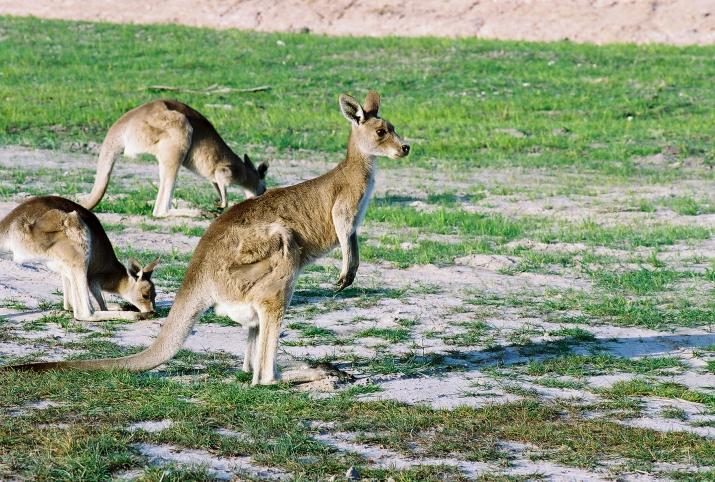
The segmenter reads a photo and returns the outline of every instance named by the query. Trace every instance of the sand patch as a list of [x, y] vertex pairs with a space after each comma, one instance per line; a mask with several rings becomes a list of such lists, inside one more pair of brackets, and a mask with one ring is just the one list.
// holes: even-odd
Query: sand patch
[[285, 2], [252, 0], [239, 2], [224, 0], [193, 2], [189, 0], [163, 0], [151, 3], [129, 0], [123, 3], [121, 8], [108, 9], [102, 0], [64, 0], [61, 4], [48, 0], [25, 2], [14, 0], [1, 0], [0, 13], [65, 19], [96, 20], [124, 23], [174, 23], [223, 29], [233, 28], [263, 31], [311, 32], [333, 35], [474, 37], [496, 39], [552, 41], [567, 39], [575, 41], [600, 43], [619, 42], [689, 44], [708, 44], [715, 41], [715, 23], [711, 3], [706, 0], [675, 0], [668, 2], [627, 1], [597, 2], [586, 0], [542, 2], [526, 2], [522, 0], [502, 0], [498, 2], [474, 2], [470, 0], [427, 1], [416, 3], [403, 0], [332, 1], [316, 0], [308, 3], [292, 0]]
[[234, 480], [244, 474], [264, 480], [284, 480], [289, 478], [290, 474], [275, 468], [262, 467], [252, 462], [250, 457], [217, 457], [204, 450], [194, 449], [184, 449], [168, 445], [155, 445], [143, 443], [132, 445], [136, 450], [147, 458], [151, 465], [163, 465], [174, 463], [184, 466], [204, 468], [210, 475], [220, 480]]

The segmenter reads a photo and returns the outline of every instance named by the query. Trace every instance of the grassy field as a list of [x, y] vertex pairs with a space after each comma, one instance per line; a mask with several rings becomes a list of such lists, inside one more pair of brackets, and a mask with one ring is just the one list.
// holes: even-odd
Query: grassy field
[[595, 47], [559, 43], [550, 45], [466, 40], [329, 38], [309, 35], [269, 35], [230, 31], [213, 31], [171, 26], [124, 26], [2, 18], [0, 134], [2, 142], [55, 148], [72, 141], [101, 141], [109, 125], [126, 110], [163, 94], [150, 90], [151, 85], [166, 85], [199, 90], [215, 85], [238, 88], [268, 85], [271, 91], [254, 94], [181, 94], [182, 99], [203, 109], [230, 142], [256, 145], [258, 158], [267, 145], [280, 150], [308, 149], [338, 153], [343, 147], [342, 124], [335, 105], [338, 92], [364, 93], [368, 88], [380, 88], [393, 121], [416, 144], [412, 155], [402, 163], [447, 169], [490, 165], [563, 166], [586, 167], [607, 172], [634, 173], [633, 157], [659, 153], [666, 144], [683, 156], [700, 156], [712, 162], [709, 142], [715, 119], [711, 82], [715, 72], [712, 48], [637, 47], [631, 46]]
[[[207, 313], [177, 359], [149, 374], [105, 373], [0, 374], [0, 479], [189, 481], [240, 476], [249, 479], [342, 480], [351, 465], [365, 478], [404, 480], [660, 479], [711, 480], [715, 477], [715, 287], [714, 222], [715, 48], [603, 46], [427, 39], [364, 39], [204, 30], [172, 26], [127, 26], [0, 17], [0, 214], [30, 195], [57, 193], [71, 197], [90, 191], [97, 145], [119, 114], [159, 95], [179, 98], [206, 114], [236, 151], [270, 163], [269, 185], [286, 185], [319, 174], [341, 159], [348, 129], [336, 106], [339, 92], [362, 96], [371, 88], [383, 93], [383, 114], [413, 146], [413, 154], [399, 161], [381, 160], [378, 186], [360, 235], [361, 266], [355, 286], [337, 295], [331, 287], [338, 274], [338, 252], [306, 270], [300, 280], [281, 338], [280, 364], [331, 362], [356, 378], [302, 389], [286, 386], [250, 388], [240, 368], [244, 336], [230, 320]], [[75, 322], [58, 309], [58, 281], [50, 272], [0, 261], [0, 363], [67, 357], [117, 356], [138, 350], [155, 336], [158, 322], [88, 324]], [[121, 257], [163, 257], [156, 275], [161, 317], [166, 315], [194, 246], [212, 218], [150, 220], [157, 171], [151, 159], [121, 159], [98, 213]], [[187, 206], [209, 209], [215, 196], [209, 183], [182, 172], [175, 197]], [[269, 90], [251, 93], [212, 93], [213, 85], [232, 88], [270, 86]], [[202, 92], [157, 92], [156, 84]]]

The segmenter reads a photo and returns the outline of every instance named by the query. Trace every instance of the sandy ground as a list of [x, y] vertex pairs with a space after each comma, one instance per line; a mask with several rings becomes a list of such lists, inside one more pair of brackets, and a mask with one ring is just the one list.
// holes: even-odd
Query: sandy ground
[[[709, 393], [715, 385], [715, 375], [707, 371], [708, 356], [701, 349], [715, 343], [715, 336], [708, 327], [655, 330], [606, 324], [564, 325], [529, 309], [501, 306], [490, 309], [467, 302], [476, 293], [498, 296], [513, 294], [538, 296], [550, 289], [592, 290], [592, 281], [575, 270], [556, 269], [553, 273], [527, 272], [512, 274], [504, 272], [520, 260], [517, 256], [477, 254], [458, 259], [451, 266], [415, 265], [403, 270], [385, 263], [361, 263], [356, 286], [368, 294], [334, 297], [331, 277], [318, 278], [319, 296], [297, 293], [282, 332], [279, 362], [284, 369], [330, 356], [338, 366], [356, 376], [355, 384], [376, 384], [381, 391], [362, 396], [366, 399], [389, 399], [441, 408], [506, 403], [522, 399], [526, 390], [541, 399], [590, 406], [604, 400], [598, 391], [640, 376], [634, 373], [611, 373], [583, 378], [583, 388], [552, 388], [515, 369], [507, 378], [496, 377], [489, 369], [504, 369], [549, 356], [547, 348], [559, 338], [549, 334], [565, 326], [586, 328], [596, 339], [573, 350], [587, 355], [596, 345], [603, 351], [620, 357], [673, 356], [683, 361], [684, 369], [650, 376], [652, 382], [675, 382]], [[533, 214], [573, 222], [575, 214], [596, 218], [604, 225], [626, 222], [665, 223], [712, 222], [711, 215], [681, 216], [667, 209], [636, 215], [612, 210], [613, 205], [627, 206], [635, 198], [656, 198], [669, 195], [711, 196], [713, 181], [689, 180], [663, 186], [653, 183], [599, 186], [591, 195], [524, 192], [510, 195], [488, 194], [486, 198], [465, 207], [478, 212], [500, 212], [505, 215]], [[40, 330], [27, 329], [27, 324], [48, 312], [36, 308], [42, 301], [59, 301], [60, 279], [43, 267], [0, 259], [0, 300], [22, 301], [30, 309], [0, 308], [8, 339], [0, 341], [0, 363], [28, 355], [57, 360], [74, 352], [61, 345], [88, 336], [51, 323]], [[533, 449], [516, 443], [504, 448], [512, 455], [508, 468], [453, 458], [406, 457], [378, 446], [356, 442], [354, 435], [326, 431], [315, 438], [341, 451], [359, 453], [376, 466], [451, 465], [459, 468], [468, 477], [497, 473], [514, 476], [540, 473], [550, 480], [612, 480], [614, 475], [607, 461], [588, 471], [532, 458]], [[715, 439], [714, 416], [704, 404], [642, 396], [643, 409], [637, 417], [617, 421], [628, 425], [666, 431], [685, 431]], [[203, 464], [215, 477], [228, 480], [245, 475], [263, 479], [283, 479], [291, 475], [257, 464], [248, 457], [222, 458], [208, 452], [164, 445], [143, 444], [135, 448], [152, 464]], [[115, 247], [191, 254], [199, 237], [174, 233], [166, 243], [167, 235], [143, 229], [147, 218], [114, 214], [98, 214], [103, 223], [123, 224], [124, 230], [108, 232]], [[0, 170], [20, 165], [27, 170], [54, 169], [66, 173], [94, 167], [94, 155], [46, 151], [0, 146]], [[444, 187], [448, 173], [401, 168], [379, 171], [376, 196], [404, 192], [412, 195], [405, 202], [429, 211], [424, 183]], [[184, 346], [193, 351], [207, 353], [224, 352], [242, 360], [246, 334], [239, 327], [199, 322]], [[489, 193], [490, 186], [534, 187], [536, 183], [568, 185], [570, 173], [556, 179], [557, 174], [516, 169], [480, 170], [450, 181], [449, 186], [482, 183]], [[346, 362], [356, 357], [368, 360], [386, 354], [398, 357], [415, 352], [421, 357], [442, 356], [437, 366], [413, 373], [370, 373], [363, 364]], [[324, 171], [330, 163], [322, 159], [282, 159], [272, 159], [272, 174], [279, 184], [288, 184]], [[159, 318], [121, 325], [111, 336], [111, 341], [124, 346], [149, 345], [164, 320]], [[109, 194], [140, 179], [157, 175], [154, 164], [121, 159], [117, 164]], [[713, 240], [664, 248], [661, 256], [674, 266], [698, 252], [702, 264], [711, 262]], [[478, 319], [486, 321], [488, 345], [454, 346], [444, 336], [463, 333], [465, 323]], [[353, 338], [366, 329], [398, 328], [403, 319], [415, 320], [408, 340], [389, 344], [376, 337]], [[305, 338], [289, 325], [298, 321], [331, 331], [341, 339], [355, 341], [339, 344]], [[584, 246], [564, 243], [549, 245], [521, 240], [517, 242], [535, 249], [577, 252]], [[649, 475], [621, 473], [618, 480], [657, 480], [673, 466], [663, 467]], [[209, 221], [179, 218], [151, 222], [167, 229], [176, 224], [206, 226]], [[212, 190], [207, 182], [182, 170], [178, 184]], [[361, 229], [361, 238], [374, 242], [388, 227], [369, 223]], [[342, 387], [335, 380], [306, 387], [320, 397]], [[173, 425], [171, 420], [133, 425], [128, 430], [161, 431]], [[159, 285], [159, 305], [170, 306], [176, 289]], [[687, 415], [685, 420], [663, 419], [663, 410], [674, 406]], [[14, 200], [0, 202], [0, 216], [5, 215], [24, 196], [20, 192]], [[329, 255], [318, 262], [336, 273], [340, 261]], [[627, 260], [632, 252], [602, 248], [609, 255]], [[515, 343], [513, 337], [528, 330], [527, 343]], [[384, 289], [404, 290], [404, 296], [385, 296]], [[103, 330], [100, 324], [83, 324], [91, 333]], [[594, 411], [592, 417], [609, 417], [608, 413]], [[43, 410], [42, 406], [17, 408], [21, 410]], [[138, 474], [117, 474], [129, 478]]]
[[[385, 345], [384, 340], [366, 337], [348, 345], [306, 344], [296, 330], [284, 329], [279, 360], [284, 368], [327, 356], [342, 360], [355, 356], [370, 358], [386, 351], [396, 356], [417, 351], [423, 356], [444, 356], [437, 370], [416, 374], [367, 374], [358, 366], [340, 365], [357, 377], [356, 384], [376, 384], [381, 390], [364, 397], [426, 404], [438, 408], [506, 403], [524, 398], [520, 391], [529, 391], [541, 399], [588, 405], [602, 401], [597, 391], [639, 376], [628, 372], [586, 377], [584, 389], [551, 388], [526, 375], [516, 374], [504, 380], [487, 374], [490, 367], [510, 367], [543, 356], [537, 348], [555, 341], [549, 332], [562, 327], [540, 316], [509, 308], [498, 308], [486, 318], [493, 344], [505, 347], [497, 352], [482, 346], [454, 347], [432, 334], [460, 334], [460, 324], [477, 317], [476, 311], [461, 312], [468, 289], [485, 294], [540, 293], [553, 288], [590, 289], [589, 281], [570, 272], [504, 274], [520, 260], [496, 255], [472, 255], [449, 266], [416, 266], [406, 269], [363, 262], [356, 286], [368, 289], [405, 289], [406, 296], [360, 305], [358, 298], [341, 300], [342, 308], [332, 306], [330, 297], [295, 302], [287, 322], [304, 321], [347, 338], [366, 328], [399, 328], [398, 319], [418, 319], [409, 341]], [[408, 2], [403, 0], [273, 1], [217, 1], [163, 0], [156, 1], [0, 0], [0, 14], [127, 23], [175, 23], [205, 27], [365, 36], [448, 36], [547, 41], [664, 43], [679, 45], [715, 43], [715, 4], [712, 0], [633, 1], [575, 0], [463, 0]], [[567, 467], [541, 459], [533, 447], [507, 441], [502, 448], [510, 454], [509, 468], [454, 458], [406, 456], [376, 445], [357, 442], [354, 434], [324, 430], [315, 439], [339, 451], [360, 454], [375, 467], [430, 465], [456, 466], [468, 479], [494, 473], [518, 477], [537, 473], [550, 480], [663, 480], [669, 471], [702, 468], [661, 463], [650, 472], [614, 472], [606, 459], [590, 470]], [[76, 353], [60, 345], [86, 337], [51, 323], [40, 331], [26, 330], [27, 323], [48, 313], [35, 307], [44, 301], [59, 301], [60, 279], [41, 266], [21, 265], [0, 258], [0, 299], [22, 302], [31, 309], [0, 308], [0, 316], [14, 339], [0, 342], [0, 363], [31, 354], [50, 360]], [[712, 192], [713, 182], [679, 181], [669, 186], [604, 187], [596, 196], [551, 196], [535, 198], [528, 193], [490, 198], [483, 206], [466, 206], [476, 212], [544, 216], [569, 222], [596, 216], [604, 225], [641, 222], [645, 215], [627, 210], [612, 212], [603, 206], [632, 204], [634, 198], [655, 199], [684, 193], [707, 198]], [[715, 335], [707, 327], [662, 331], [604, 325], [585, 326], [603, 351], [622, 357], [674, 356], [686, 363], [684, 370], [652, 376], [653, 382], [675, 382], [710, 393], [715, 385], [715, 375], [708, 372], [700, 348], [715, 344]], [[380, 172], [377, 195], [409, 193], [411, 206], [426, 210], [424, 184], [449, 185], [458, 190], [480, 183], [486, 188], [507, 184], [526, 188], [558, 181], [537, 172], [490, 170], [455, 178], [449, 174], [414, 169]], [[153, 465], [199, 465], [219, 480], [250, 478], [277, 480], [291, 478], [291, 474], [258, 464], [249, 457], [221, 457], [209, 452], [166, 445], [138, 444], [135, 448]], [[626, 425], [664, 431], [683, 431], [715, 439], [714, 417], [704, 404], [642, 396], [643, 409], [638, 417], [617, 421]], [[173, 233], [169, 244], [164, 234], [142, 230], [142, 217], [100, 214], [102, 222], [126, 225], [125, 231], [109, 233], [116, 247], [190, 254], [199, 238]], [[0, 148], [0, 168], [21, 165], [27, 168], [94, 169], [94, 157], [6, 147]], [[185, 347], [198, 352], [223, 352], [242, 358], [246, 334], [239, 328], [201, 322], [188, 339]], [[121, 326], [110, 340], [125, 346], [148, 345], [164, 320], [154, 319]], [[324, 171], [325, 162], [281, 159], [271, 162], [284, 184], [291, 184]], [[645, 222], [712, 226], [715, 215], [683, 216], [661, 209], [646, 216]], [[155, 176], [155, 165], [123, 162], [116, 170], [113, 181], [122, 186], [132, 182], [133, 176]], [[668, 261], [714, 252], [712, 239], [697, 245], [678, 245], [661, 254]], [[173, 420], [140, 422], [126, 429], [156, 432], [172, 427]], [[545, 250], [579, 251], [584, 247], [576, 244], [541, 245], [527, 241], [528, 246]], [[536, 351], [513, 343], [511, 336], [527, 327], [531, 332], [529, 343]], [[206, 226], [209, 222], [180, 219], [159, 222], [166, 227], [174, 225]], [[388, 228], [374, 224], [364, 228], [363, 237], [373, 240]], [[44, 401], [17, 408], [10, 416], [51, 407]], [[158, 299], [162, 306], [171, 305], [175, 291], [160, 287]], [[205, 182], [183, 173], [179, 182], [211, 189]], [[306, 388], [321, 397], [336, 387], [329, 383]], [[663, 412], [674, 407], [685, 413], [684, 420], [665, 419]], [[141, 477], [141, 470], [115, 474], [118, 480]], [[315, 316], [307, 316], [306, 305], [328, 307]], [[601, 253], [626, 258], [626, 253], [602, 248]], [[328, 257], [319, 264], [336, 268], [339, 261]], [[17, 203], [1, 202], [0, 217]], [[246, 437], [239, 433], [217, 429], [222, 436]], [[434, 294], [419, 291], [427, 279]], [[592, 417], [609, 417], [607, 413], [593, 412]], [[90, 334], [103, 328], [90, 325]]]
[[31, 15], [45, 18], [105, 21], [124, 23], [174, 23], [223, 29], [233, 28], [272, 32], [310, 32], [333, 35], [372, 36], [435, 36], [544, 41], [568, 40], [601, 44], [614, 42], [661, 43], [682, 45], [715, 43], [715, 3], [711, 0], [428, 0], [418, 2], [403, 0], [312, 0], [308, 2], [296, 0], [218, 0], [208, 1], [178, 0], [159, 0], [152, 2], [136, 0], [115, 1], [101, 0], [0, 0], [0, 14]]

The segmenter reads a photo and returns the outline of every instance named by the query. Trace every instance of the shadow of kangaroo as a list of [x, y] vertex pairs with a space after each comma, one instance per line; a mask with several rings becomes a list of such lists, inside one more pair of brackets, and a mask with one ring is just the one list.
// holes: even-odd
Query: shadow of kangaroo
[[[252, 384], [271, 384], [279, 379], [276, 362], [280, 326], [294, 290], [294, 284], [301, 269], [339, 244], [342, 251], [342, 269], [336, 286], [339, 291], [352, 284], [359, 265], [357, 229], [364, 216], [374, 185], [376, 156], [386, 156], [394, 159], [406, 156], [410, 148], [395, 131], [394, 126], [379, 116], [379, 95], [370, 91], [363, 105], [348, 95], [340, 95], [339, 102], [341, 111], [351, 124], [346, 158], [326, 174], [296, 185], [269, 190], [261, 196], [241, 202], [216, 219], [209, 227], [197, 246], [168, 317], [152, 345], [140, 353], [122, 358], [28, 364], [5, 368], [27, 370], [68, 369], [125, 369], [133, 371], [149, 370], [170, 360], [183, 344], [199, 316], [210, 307], [248, 328], [248, 338], [243, 367], [244, 371], [253, 371]], [[289, 377], [287, 372], [283, 378], [301, 382], [300, 374]], [[304, 373], [308, 380], [315, 375]]]
[[219, 195], [218, 208], [227, 208], [227, 185], [238, 184], [242, 186], [247, 197], [257, 196], [265, 191], [265, 177], [268, 166], [263, 162], [256, 168], [246, 154], [241, 160], [223, 140], [212, 125], [202, 114], [185, 104], [174, 100], [156, 100], [140, 106], [125, 113], [111, 126], [101, 146], [96, 176], [91, 193], [80, 203], [86, 208], [91, 210], [100, 202], [106, 191], [115, 162], [121, 153], [131, 157], [141, 154], [153, 154], [159, 163], [159, 189], [153, 212], [153, 216], [160, 217], [182, 213], [177, 210], [170, 210], [173, 193], [179, 170], [182, 165], [197, 174], [211, 181]]

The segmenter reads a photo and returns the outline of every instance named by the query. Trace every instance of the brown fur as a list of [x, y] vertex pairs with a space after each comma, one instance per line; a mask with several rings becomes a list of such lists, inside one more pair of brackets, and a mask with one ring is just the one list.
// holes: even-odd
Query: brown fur
[[378, 116], [379, 96], [372, 91], [367, 97], [364, 109], [354, 98], [344, 95], [340, 97], [341, 110], [352, 125], [346, 158], [333, 169], [322, 176], [293, 186], [271, 190], [259, 197], [247, 200], [233, 207], [210, 225], [197, 247], [168, 318], [154, 343], [141, 353], [123, 358], [24, 365], [16, 368], [34, 370], [75, 368], [90, 369], [122, 368], [136, 371], [150, 369], [169, 360], [180, 348], [199, 315], [210, 306], [248, 327], [248, 341], [243, 370], [253, 371], [253, 384], [267, 384], [277, 381], [276, 358], [280, 325], [292, 295], [296, 278], [303, 267], [339, 244], [343, 255], [343, 264], [337, 287], [340, 291], [353, 282], [358, 267], [357, 230], [369, 197], [375, 173], [375, 156], [404, 157], [410, 148], [396, 133], [391, 124]]
[[[12, 210], [0, 223], [0, 250], [12, 252], [16, 262], [35, 261], [46, 264], [52, 270], [61, 274], [63, 279], [64, 308], [73, 310], [74, 316], [78, 320], [97, 321], [108, 319], [140, 319], [140, 312], [108, 311], [101, 291], [118, 294], [131, 303], [143, 313], [154, 312], [155, 290], [151, 275], [159, 259], [142, 268], [135, 260], [131, 260], [129, 270], [116, 258], [112, 245], [101, 224], [94, 214], [70, 200], [55, 196], [30, 198]], [[89, 296], [90, 291], [96, 300], [99, 310], [93, 310]]]
[[187, 105], [174, 100], [157, 100], [138, 107], [126, 113], [110, 128], [101, 148], [97, 168], [97, 174], [92, 191], [82, 205], [89, 209], [94, 208], [101, 200], [106, 191], [115, 161], [122, 152], [129, 156], [145, 153], [155, 155], [159, 164], [159, 190], [153, 213], [154, 217], [180, 213], [176, 211], [170, 212], [171, 201], [179, 168], [183, 166], [212, 182], [219, 195], [218, 207], [223, 208], [227, 206], [226, 187], [231, 184], [240, 184], [244, 189], [248, 198], [265, 192], [266, 163], [255, 167], [246, 154], [242, 160], [231, 150], [208, 120], [201, 114]]

